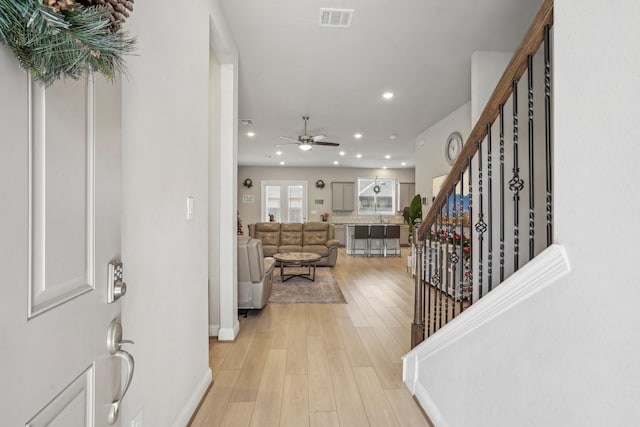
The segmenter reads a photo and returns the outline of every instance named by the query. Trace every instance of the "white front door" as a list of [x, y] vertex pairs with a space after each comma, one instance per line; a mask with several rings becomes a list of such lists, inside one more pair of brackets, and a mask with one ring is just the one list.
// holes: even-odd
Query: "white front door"
[[48, 426], [53, 427], [106, 426], [110, 407], [121, 386], [120, 360], [110, 355], [106, 346], [107, 329], [112, 320], [120, 318], [120, 301], [107, 304], [107, 263], [120, 255], [120, 88], [97, 76], [94, 83], [85, 80], [58, 82], [45, 90], [37, 83], [31, 83], [6, 46], [0, 46], [0, 271], [2, 295], [0, 301], [0, 424], [8, 426]]

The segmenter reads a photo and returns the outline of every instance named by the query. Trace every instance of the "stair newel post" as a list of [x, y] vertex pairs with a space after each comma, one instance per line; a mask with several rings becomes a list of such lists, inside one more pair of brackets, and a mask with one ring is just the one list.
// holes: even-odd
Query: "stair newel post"
[[424, 269], [423, 257], [424, 237], [420, 233], [421, 220], [417, 220], [414, 224], [414, 234], [413, 238], [415, 253], [415, 265], [416, 269], [415, 274], [414, 316], [412, 326], [411, 347], [413, 348], [422, 342], [425, 338], [424, 317], [424, 287], [423, 283]]

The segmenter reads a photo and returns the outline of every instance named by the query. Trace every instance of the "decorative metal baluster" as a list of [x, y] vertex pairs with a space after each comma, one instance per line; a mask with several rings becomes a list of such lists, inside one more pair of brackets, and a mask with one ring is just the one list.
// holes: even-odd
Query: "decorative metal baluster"
[[[429, 286], [427, 292], [427, 300], [428, 298], [427, 307], [427, 336], [430, 336], [431, 332], [431, 322], [432, 306], [431, 301], [432, 283], [432, 261], [433, 263], [432, 254], [432, 245], [433, 225], [429, 228], [429, 232], [428, 247], [424, 250], [428, 251], [428, 279]], [[435, 223], [435, 217], [434, 220]]]
[[546, 166], [546, 217], [547, 239], [547, 246], [551, 245], [553, 241], [552, 214], [552, 170], [551, 147], [551, 81], [550, 76], [551, 72], [550, 55], [550, 41], [549, 37], [550, 25], [546, 24], [544, 30], [544, 50], [545, 72], [545, 144]]
[[492, 138], [492, 126], [490, 122], [487, 126], [487, 164], [488, 186], [488, 264], [488, 291], [492, 291], [492, 274], [493, 252], [493, 218], [492, 214], [493, 210], [492, 201]]
[[459, 271], [460, 293], [461, 293], [460, 306], [460, 312], [463, 312], [464, 290], [464, 245], [465, 241], [464, 230], [464, 211], [463, 207], [464, 203], [464, 187], [463, 183], [464, 175], [464, 170], [461, 170], [459, 179], [460, 193], [460, 201], [457, 207], [459, 210], [460, 232], [461, 241], [460, 244], [460, 251], [459, 258], [462, 262]]
[[443, 274], [445, 278], [444, 282], [445, 296], [445, 304], [444, 308], [445, 320], [444, 319], [445, 326], [448, 322], [449, 298], [449, 287], [450, 283], [449, 276], [449, 265], [450, 261], [449, 250], [450, 224], [450, 220], [449, 216], [448, 205], [449, 196], [448, 193], [445, 199], [445, 204], [446, 224], [444, 230], [445, 244], [445, 248], [444, 267]]
[[[450, 257], [451, 263], [451, 279], [453, 292], [452, 309], [452, 320], [456, 315], [455, 304], [457, 297], [456, 274], [457, 265], [460, 258], [456, 252], [457, 246], [457, 238], [456, 240], [457, 233], [456, 229], [458, 218], [458, 211], [456, 201], [457, 195], [455, 189], [456, 185], [452, 184], [451, 192], [453, 200], [452, 205], [453, 223], [450, 228], [452, 231], [452, 245], [453, 245]], [[462, 300], [462, 289], [460, 289], [460, 294], [459, 296], [461, 302]]]
[[535, 248], [534, 239], [535, 231], [534, 178], [534, 109], [533, 86], [533, 55], [529, 54], [527, 59], [528, 73], [528, 123], [529, 151], [528, 155], [529, 159], [529, 222], [529, 260], [533, 259]]
[[479, 195], [478, 199], [479, 205], [479, 216], [478, 221], [475, 225], [476, 232], [478, 233], [478, 253], [479, 257], [478, 274], [478, 299], [482, 298], [483, 294], [483, 248], [484, 234], [488, 228], [484, 221], [483, 204], [483, 188], [482, 141], [478, 141], [478, 186]]
[[434, 292], [434, 332], [439, 329], [438, 322], [438, 318], [439, 314], [438, 307], [439, 286], [441, 282], [438, 266], [439, 266], [440, 244], [440, 239], [438, 223], [439, 223], [438, 215], [436, 214], [435, 222], [436, 226], [436, 241], [434, 269], [434, 273], [432, 277], [432, 282], [435, 287]]
[[444, 296], [443, 291], [444, 277], [446, 273], [443, 268], [444, 258], [444, 242], [442, 242], [443, 236], [443, 206], [440, 209], [440, 222], [439, 239], [440, 243], [439, 252], [439, 257], [438, 259], [439, 263], [440, 277], [439, 300], [438, 317], [439, 329], [442, 327], [443, 301]]
[[509, 182], [509, 189], [513, 192], [514, 210], [514, 272], [519, 269], [519, 202], [520, 198], [519, 193], [524, 187], [524, 182], [519, 175], [518, 148], [518, 80], [514, 80], [513, 83], [513, 163], [513, 176]]
[[499, 124], [500, 168], [500, 283], [504, 282], [505, 270], [505, 224], [504, 218], [505, 214], [504, 193], [505, 178], [504, 177], [504, 104], [500, 104], [499, 109]]
[[470, 300], [470, 304], [473, 304], [473, 236], [473, 207], [472, 184], [472, 158], [470, 155], [468, 158], [468, 185], [469, 207], [469, 237], [470, 247], [468, 263], [469, 268], [468, 269], [469, 286]]

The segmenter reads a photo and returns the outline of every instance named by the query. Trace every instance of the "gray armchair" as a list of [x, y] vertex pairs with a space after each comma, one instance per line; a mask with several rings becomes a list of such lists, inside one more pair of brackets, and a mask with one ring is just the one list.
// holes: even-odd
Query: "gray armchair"
[[262, 242], [261, 240], [243, 236], [238, 236], [238, 255], [237, 259], [238, 267], [238, 309], [261, 309], [266, 303], [271, 293], [273, 272], [275, 264], [275, 260], [271, 257], [263, 258], [263, 251]]

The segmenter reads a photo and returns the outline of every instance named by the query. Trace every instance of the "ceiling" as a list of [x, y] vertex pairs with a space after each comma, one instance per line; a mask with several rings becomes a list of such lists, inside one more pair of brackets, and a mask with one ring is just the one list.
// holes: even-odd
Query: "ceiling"
[[[471, 95], [471, 56], [474, 51], [513, 51], [518, 45], [540, 5], [540, 0], [219, 0], [239, 52], [239, 119], [252, 119], [253, 125], [239, 125], [238, 165], [305, 166], [332, 166], [338, 161], [338, 167], [393, 168], [414, 166], [414, 141], [416, 136], [469, 100]], [[293, 144], [278, 148], [276, 144], [287, 143], [278, 136], [298, 137], [304, 130], [303, 115], [309, 115], [309, 135], [325, 134], [328, 141], [341, 143], [340, 147], [315, 147], [306, 153]], [[320, 8], [354, 9], [350, 28], [325, 28], [319, 26]], [[381, 98], [385, 90], [395, 93], [391, 101]], [[360, 140], [354, 139], [355, 132], [364, 135]], [[252, 130], [256, 136], [246, 136]]]

